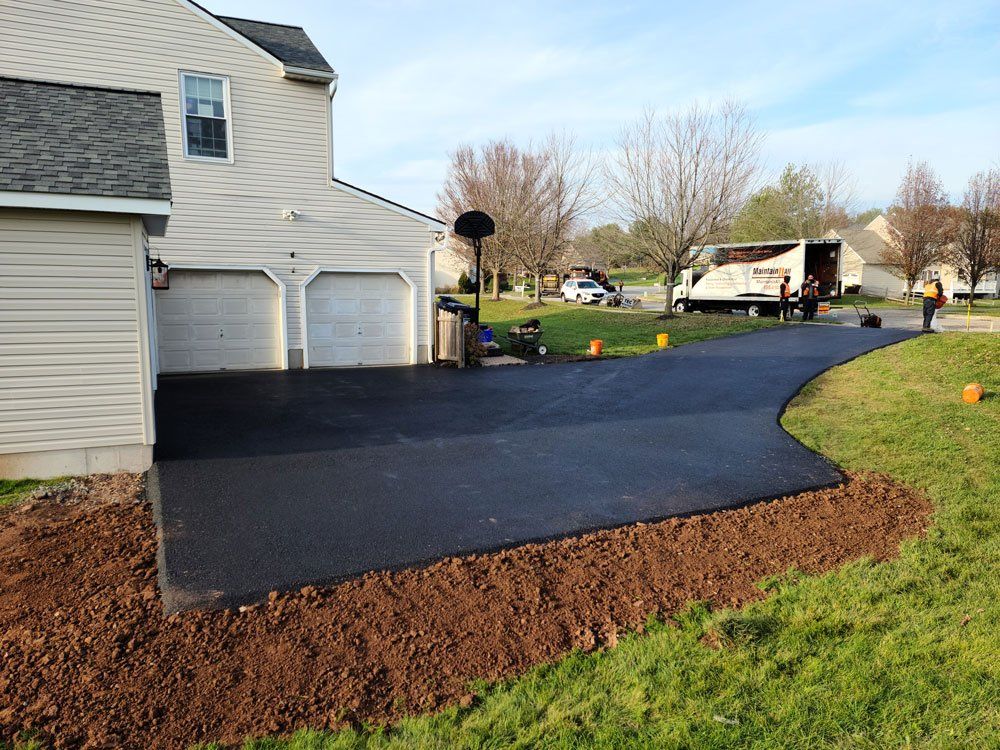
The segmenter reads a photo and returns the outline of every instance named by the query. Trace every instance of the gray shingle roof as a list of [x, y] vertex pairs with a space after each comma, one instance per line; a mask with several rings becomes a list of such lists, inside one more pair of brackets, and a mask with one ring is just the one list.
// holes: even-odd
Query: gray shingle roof
[[232, 17], [215, 16], [221, 21], [268, 52], [287, 65], [332, 73], [333, 69], [316, 47], [303, 28]]
[[882, 255], [885, 248], [885, 243], [881, 236], [875, 231], [862, 228], [853, 227], [836, 230], [836, 234], [842, 238], [861, 258], [865, 263], [876, 264], [883, 264]]
[[136, 198], [167, 199], [171, 197], [166, 145], [159, 93], [121, 90], [0, 77], [0, 191], [34, 192]]

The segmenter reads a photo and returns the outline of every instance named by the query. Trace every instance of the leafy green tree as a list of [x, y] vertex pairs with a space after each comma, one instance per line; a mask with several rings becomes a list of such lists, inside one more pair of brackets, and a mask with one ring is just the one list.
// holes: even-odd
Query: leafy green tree
[[874, 207], [856, 214], [852, 218], [852, 224], [864, 226], [868, 225], [872, 221], [876, 218], [884, 215], [883, 209]]
[[747, 242], [802, 238], [821, 235], [825, 231], [826, 205], [824, 193], [819, 178], [808, 165], [797, 168], [792, 164], [787, 164], [776, 185], [769, 185], [754, 193], [737, 216], [732, 229], [732, 240], [736, 242]]

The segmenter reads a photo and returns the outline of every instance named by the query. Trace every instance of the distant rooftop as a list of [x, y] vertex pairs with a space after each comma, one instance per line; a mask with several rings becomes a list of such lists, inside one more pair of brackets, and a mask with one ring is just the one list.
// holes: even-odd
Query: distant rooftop
[[865, 263], [878, 264], [883, 263], [883, 254], [886, 248], [886, 243], [880, 234], [873, 230], [862, 227], [853, 227], [835, 230], [837, 235], [843, 239], [861, 258]]
[[161, 102], [158, 93], [47, 82], [0, 76], [0, 191], [47, 193], [169, 200], [171, 196], [169, 172]]
[[290, 66], [331, 73], [335, 72], [306, 33], [301, 27], [223, 16], [215, 16], [219, 20], [256, 44], [284, 63]]

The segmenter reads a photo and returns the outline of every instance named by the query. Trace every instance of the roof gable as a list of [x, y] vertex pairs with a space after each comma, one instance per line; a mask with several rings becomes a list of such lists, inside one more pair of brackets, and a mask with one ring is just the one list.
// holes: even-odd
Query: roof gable
[[338, 76], [309, 38], [302, 28], [215, 15], [194, 0], [175, 0], [180, 4], [209, 23], [254, 51], [281, 69], [283, 77], [326, 83], [334, 82]]
[[263, 48], [287, 65], [299, 68], [334, 73], [334, 69], [329, 64], [303, 29], [299, 27], [217, 15], [218, 19]]
[[884, 262], [882, 257], [886, 246], [883, 238], [878, 232], [867, 228], [847, 228], [836, 230], [836, 234], [844, 240], [847, 244], [861, 259], [865, 264], [880, 264]]

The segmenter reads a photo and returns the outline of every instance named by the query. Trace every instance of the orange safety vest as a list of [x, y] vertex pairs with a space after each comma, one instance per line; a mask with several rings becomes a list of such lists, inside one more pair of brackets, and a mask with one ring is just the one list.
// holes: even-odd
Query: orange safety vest
[[802, 286], [800, 296], [807, 298], [815, 297], [816, 290], [810, 282], [805, 282]]
[[780, 297], [783, 299], [788, 299], [791, 295], [791, 289], [789, 284], [782, 282], [779, 287], [780, 291]]

